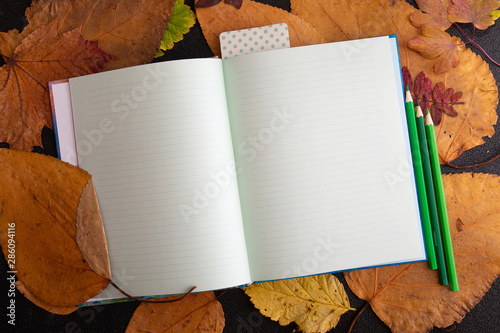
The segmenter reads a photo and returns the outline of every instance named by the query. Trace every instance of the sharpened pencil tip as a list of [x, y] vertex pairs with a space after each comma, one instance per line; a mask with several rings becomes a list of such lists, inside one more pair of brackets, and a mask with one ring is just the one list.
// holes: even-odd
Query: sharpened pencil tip
[[431, 115], [428, 109], [427, 108], [427, 112], [425, 118], [425, 124], [428, 125], [434, 125]]
[[406, 103], [410, 102], [414, 102], [413, 101], [411, 94], [409, 90], [406, 90], [406, 97], [405, 101]]
[[423, 114], [421, 108], [417, 102], [416, 108], [415, 106], [416, 117], [423, 117]]

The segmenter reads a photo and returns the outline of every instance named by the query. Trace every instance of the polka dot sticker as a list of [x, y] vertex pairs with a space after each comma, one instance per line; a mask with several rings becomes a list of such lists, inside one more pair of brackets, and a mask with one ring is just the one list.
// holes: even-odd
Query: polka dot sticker
[[242, 55], [250, 53], [265, 51], [290, 47], [288, 28], [285, 23], [281, 23], [263, 27], [259, 27], [241, 30], [225, 32], [220, 35], [221, 48], [222, 52], [222, 58], [226, 59], [234, 57], [238, 55]]

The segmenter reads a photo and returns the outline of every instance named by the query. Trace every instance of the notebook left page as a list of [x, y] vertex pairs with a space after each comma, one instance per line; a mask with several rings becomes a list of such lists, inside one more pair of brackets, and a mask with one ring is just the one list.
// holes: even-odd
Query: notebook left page
[[[221, 61], [217, 59], [193, 59], [146, 65], [72, 79], [70, 81], [78, 159], [79, 166], [92, 174], [100, 206], [108, 244], [113, 280], [130, 294], [138, 296], [164, 295], [185, 293], [194, 285], [197, 291], [211, 290], [249, 283], [250, 279], [234, 163]], [[95, 299], [118, 298], [120, 294], [109, 288]]]

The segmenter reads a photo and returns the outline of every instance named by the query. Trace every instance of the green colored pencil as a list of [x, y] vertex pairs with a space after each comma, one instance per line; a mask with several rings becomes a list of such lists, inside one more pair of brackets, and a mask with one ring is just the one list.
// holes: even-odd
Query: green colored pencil
[[415, 174], [417, 191], [422, 225], [425, 245], [429, 266], [432, 269], [436, 269], [437, 265], [431, 226], [427, 195], [426, 193], [425, 182], [420, 151], [416, 122], [414, 104], [410, 93], [408, 87], [406, 87], [406, 104], [405, 102], [411, 149]]
[[439, 214], [442, 237], [449, 281], [451, 291], [458, 291], [459, 289], [454, 258], [451, 238], [448, 220], [446, 205], [444, 190], [442, 181], [442, 177], [436, 140], [433, 121], [429, 112], [427, 112], [425, 119], [427, 137], [431, 161], [434, 183], [437, 199], [437, 203]]
[[435, 193], [430, 159], [425, 127], [425, 123], [422, 111], [417, 101], [416, 110], [416, 121], [420, 147], [425, 182], [430, 216], [431, 226], [439, 276], [440, 283], [443, 285], [448, 285], [448, 278], [446, 270], [446, 265], [443, 247], [441, 237], [441, 233], [439, 223], [439, 219]]

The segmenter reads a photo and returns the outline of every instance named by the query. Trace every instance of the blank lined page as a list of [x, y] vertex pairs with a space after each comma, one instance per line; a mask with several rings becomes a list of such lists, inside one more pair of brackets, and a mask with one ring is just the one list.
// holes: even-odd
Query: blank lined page
[[[130, 294], [140, 296], [186, 293], [192, 286], [198, 286], [197, 291], [209, 290], [244, 284], [250, 281], [244, 235], [243, 231], [224, 87], [221, 61], [216, 59], [197, 59], [197, 60], [165, 62], [72, 79], [71, 85], [79, 166], [92, 174], [102, 214], [109, 250], [113, 280]], [[121, 297], [119, 293], [106, 291], [97, 298]]]
[[408, 167], [411, 163], [395, 38], [382, 37], [367, 40], [328, 44], [272, 51], [224, 60], [224, 68], [236, 160], [242, 170], [238, 175], [248, 249], [253, 280], [270, 280], [400, 262], [425, 259], [413, 174]]

